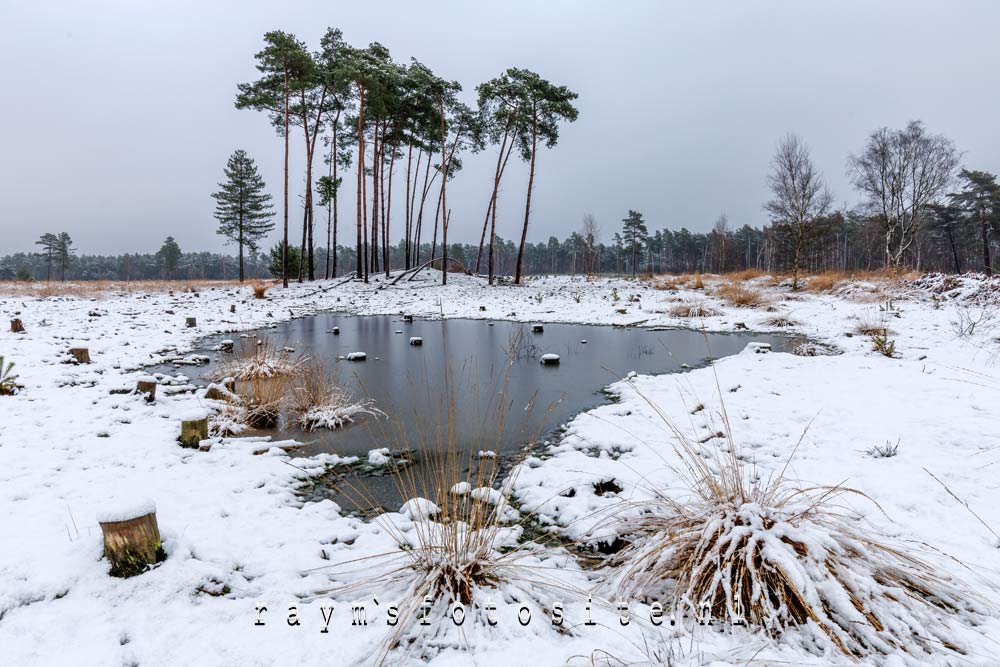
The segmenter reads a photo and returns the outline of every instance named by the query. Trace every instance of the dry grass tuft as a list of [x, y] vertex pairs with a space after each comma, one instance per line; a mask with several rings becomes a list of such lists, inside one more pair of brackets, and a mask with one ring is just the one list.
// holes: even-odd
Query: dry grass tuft
[[848, 278], [844, 274], [832, 272], [830, 272], [808, 277], [805, 282], [805, 291], [820, 293], [825, 292], [829, 292], [840, 282]]
[[669, 314], [674, 317], [687, 318], [700, 318], [717, 316], [722, 312], [702, 302], [682, 302], [676, 304], [669, 309]]
[[888, 335], [889, 331], [884, 317], [879, 316], [870, 311], [857, 316], [857, 322], [854, 327], [854, 332], [860, 335], [872, 337], [873, 335], [884, 334]]
[[267, 290], [271, 288], [273, 285], [269, 283], [263, 282], [255, 282], [250, 285], [255, 299], [264, 299], [266, 295]]
[[731, 281], [740, 282], [746, 282], [744, 281], [760, 278], [766, 275], [763, 271], [753, 268], [750, 268], [739, 271], [737, 271], [724, 274], [725, 277]]
[[340, 428], [354, 422], [354, 418], [363, 415], [368, 415], [373, 417], [386, 416], [383, 412], [374, 407], [374, 400], [369, 398], [358, 401], [354, 399], [350, 391], [339, 382], [337, 375], [318, 362], [314, 361], [303, 367], [298, 384], [291, 397], [291, 408], [297, 416], [298, 425], [305, 431]]
[[770, 301], [762, 291], [745, 285], [741, 283], [727, 281], [718, 285], [715, 289], [714, 295], [732, 305], [739, 307], [758, 307], [767, 305]]
[[783, 314], [779, 314], [771, 317], [764, 320], [764, 325], [772, 327], [793, 327], [798, 326], [801, 324], [796, 320]]
[[627, 536], [631, 542], [615, 556], [617, 593], [621, 599], [667, 594], [675, 617], [746, 624], [776, 638], [793, 628], [813, 639], [805, 644], [822, 653], [825, 644], [852, 658], [903, 652], [921, 659], [945, 653], [962, 653], [951, 625], [957, 615], [979, 616], [974, 597], [963, 585], [910, 554], [908, 548], [885, 542], [856, 516], [833, 502], [846, 494], [867, 498], [862, 492], [842, 487], [798, 487], [784, 478], [785, 470], [765, 481], [746, 470], [730, 434], [728, 451], [703, 449], [683, 436], [657, 407], [649, 403], [669, 427], [690, 496], [677, 499], [652, 488], [650, 501], [625, 503], [610, 523], [615, 535]]
[[264, 379], [282, 375], [290, 375], [301, 369], [307, 359], [301, 356], [292, 358], [290, 353], [276, 347], [270, 339], [242, 338], [234, 351], [232, 358], [219, 365], [210, 376], [215, 382], [229, 377], [239, 382], [258, 379]]
[[[501, 463], [497, 457], [479, 457], [475, 452], [492, 438], [494, 451], [499, 447], [511, 407], [504, 395], [509, 378], [509, 371], [491, 394], [492, 402], [480, 416], [459, 415], [459, 393], [452, 377], [444, 390], [422, 387], [421, 391], [434, 391], [440, 400], [435, 414], [411, 415], [416, 420], [389, 442], [406, 443], [414, 432], [425, 448], [429, 442], [431, 463], [422, 466], [390, 464], [392, 476], [402, 498], [409, 498], [398, 513], [371, 516], [398, 545], [395, 551], [333, 565], [331, 576], [339, 585], [329, 590], [317, 592], [317, 596], [351, 597], [376, 592], [399, 600], [398, 621], [364, 664], [397, 664], [400, 652], [426, 662], [443, 648], [476, 648], [471, 638], [484, 630], [494, 638], [497, 628], [490, 627], [483, 609], [486, 602], [513, 599], [544, 607], [541, 591], [586, 595], [552, 578], [548, 570], [557, 566], [541, 544], [524, 540], [521, 514], [511, 505], [509, 496], [516, 473], [501, 479]], [[458, 629], [450, 621], [421, 628], [419, 620], [426, 612], [432, 618], [446, 618], [457, 605], [463, 608], [464, 625]], [[530, 441], [530, 405], [521, 427], [524, 441]], [[362, 495], [361, 502], [353, 501], [357, 507], [372, 506], [357, 489], [340, 489]], [[467, 419], [472, 429], [458, 428]], [[511, 413], [521, 418], [520, 409]]]
[[652, 281], [652, 287], [657, 290], [664, 291], [675, 291], [679, 289], [684, 285], [684, 281], [683, 277], [669, 276], [662, 276]]
[[213, 417], [211, 427], [214, 433], [221, 435], [236, 435], [247, 427], [268, 429], [295, 424], [306, 431], [341, 428], [362, 415], [384, 416], [371, 399], [355, 400], [349, 390], [338, 382], [337, 376], [319, 362], [302, 356], [292, 358], [290, 353], [276, 348], [269, 339], [248, 339], [243, 339], [233, 358], [214, 370], [210, 377], [217, 381], [232, 380], [236, 383], [234, 392], [215, 386], [215, 393], [226, 405]]

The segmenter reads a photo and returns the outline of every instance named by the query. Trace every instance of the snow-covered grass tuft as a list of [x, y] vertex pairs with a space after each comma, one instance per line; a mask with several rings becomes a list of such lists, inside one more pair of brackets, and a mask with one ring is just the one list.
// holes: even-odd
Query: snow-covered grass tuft
[[354, 422], [354, 418], [363, 415], [378, 417], [386, 414], [374, 407], [374, 400], [369, 398], [356, 401], [349, 390], [338, 382], [338, 377], [318, 362], [303, 366], [298, 385], [291, 398], [292, 408], [296, 414], [299, 427], [306, 431], [340, 428]]
[[693, 302], [683, 302], [670, 307], [669, 314], [674, 317], [689, 318], [696, 318], [713, 317], [721, 314], [722, 312], [702, 302], [697, 301]]
[[233, 358], [220, 365], [213, 373], [212, 379], [217, 381], [226, 378], [232, 378], [238, 381], [250, 381], [294, 374], [307, 361], [302, 357], [292, 358], [288, 352], [276, 346], [268, 339], [244, 338], [235, 352]]
[[727, 623], [746, 624], [776, 638], [795, 630], [804, 646], [818, 653], [834, 648], [845, 655], [857, 658], [903, 652], [920, 659], [962, 652], [956, 633], [956, 620], [974, 620], [981, 613], [965, 586], [873, 532], [871, 527], [833, 501], [846, 494], [867, 498], [862, 492], [842, 487], [802, 487], [788, 481], [783, 471], [765, 482], [747, 470], [730, 435], [726, 450], [707, 450], [687, 439], [655, 405], [650, 404], [669, 427], [689, 492], [685, 497], [673, 497], [652, 488], [650, 500], [624, 502], [601, 528], [628, 539], [628, 545], [614, 557], [616, 593], [622, 598], [665, 595], [676, 618], [709, 618]]
[[[510, 496], [516, 474], [501, 479], [501, 461], [496, 457], [481, 457], [463, 443], [468, 434], [460, 431], [455, 385], [451, 383], [442, 396], [440, 414], [423, 416], [428, 420], [411, 427], [420, 433], [420, 440], [430, 445], [425, 466], [398, 466], [390, 462], [390, 472], [402, 498], [409, 498], [398, 511], [371, 517], [396, 543], [396, 550], [335, 565], [331, 575], [340, 585], [317, 594], [341, 597], [377, 592], [380, 596], [390, 594], [399, 601], [397, 621], [364, 664], [396, 664], [397, 651], [426, 662], [443, 649], [475, 649], [477, 638], [493, 637], [506, 629], [493, 627], [488, 604], [514, 599], [541, 609], [550, 604], [553, 591], [583, 597], [586, 593], [549, 572], [568, 568], [571, 559], [564, 550], [557, 552], [525, 538], [521, 515], [511, 504]], [[483, 435], [497, 439], [502, 435], [510, 403], [504, 397], [508, 373], [497, 393], [495, 406], [479, 424]], [[421, 626], [422, 617], [454, 618], [457, 613], [464, 619], [461, 627], [450, 622]], [[524, 640], [523, 633], [539, 631], [517, 627], [518, 639]], [[362, 490], [341, 488], [350, 495], [352, 491], [364, 499]], [[369, 502], [354, 502], [359, 506], [374, 506]]]

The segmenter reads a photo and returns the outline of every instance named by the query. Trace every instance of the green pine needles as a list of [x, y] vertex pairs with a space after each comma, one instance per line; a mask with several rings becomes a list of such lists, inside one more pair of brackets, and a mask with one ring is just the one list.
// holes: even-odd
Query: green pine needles
[[5, 395], [13, 395], [16, 391], [18, 387], [17, 382], [17, 375], [13, 374], [12, 370], [14, 366], [14, 362], [7, 362], [5, 366], [5, 357], [0, 354], [0, 396]]
[[265, 192], [265, 184], [253, 160], [242, 150], [236, 150], [230, 157], [224, 171], [227, 182], [219, 184], [221, 190], [211, 195], [216, 201], [215, 217], [219, 222], [218, 233], [239, 246], [239, 280], [244, 282], [244, 246], [255, 252], [258, 247], [258, 241], [274, 229], [272, 220], [274, 212], [270, 194]]

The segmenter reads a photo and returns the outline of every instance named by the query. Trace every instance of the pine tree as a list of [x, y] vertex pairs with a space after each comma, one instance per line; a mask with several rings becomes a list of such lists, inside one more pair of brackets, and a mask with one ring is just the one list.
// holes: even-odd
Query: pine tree
[[59, 240], [56, 234], [49, 233], [44, 233], [35, 244], [42, 246], [43, 250], [40, 254], [46, 257], [47, 274], [46, 278], [47, 282], [51, 280], [51, 272], [53, 261], [57, 258], [59, 245]]
[[59, 265], [60, 269], [60, 280], [65, 281], [65, 273], [68, 265], [73, 257], [73, 250], [71, 237], [68, 233], [62, 232], [56, 238], [55, 259]]
[[264, 192], [265, 184], [253, 160], [242, 150], [237, 150], [230, 156], [225, 169], [226, 182], [219, 184], [221, 190], [211, 195], [216, 201], [215, 217], [219, 222], [218, 233], [239, 247], [239, 281], [244, 282], [244, 246], [255, 252], [258, 248], [258, 241], [274, 229], [273, 217], [274, 211], [270, 194]]
[[632, 273], [634, 278], [636, 274], [637, 262], [637, 257], [641, 252], [643, 244], [645, 243], [648, 235], [647, 229], [642, 218], [642, 214], [633, 210], [629, 210], [628, 215], [623, 221], [624, 225], [622, 235], [626, 247], [631, 257]]
[[169, 279], [173, 278], [173, 273], [177, 269], [182, 253], [178, 245], [173, 237], [168, 236], [157, 253], [156, 257], [165, 276]]
[[963, 170], [959, 174], [964, 186], [962, 191], [949, 195], [953, 204], [965, 213], [969, 222], [979, 227], [979, 231], [982, 251], [982, 270], [988, 275], [994, 273], [991, 257], [990, 239], [993, 229], [1000, 226], [1000, 188], [993, 174], [982, 171]]

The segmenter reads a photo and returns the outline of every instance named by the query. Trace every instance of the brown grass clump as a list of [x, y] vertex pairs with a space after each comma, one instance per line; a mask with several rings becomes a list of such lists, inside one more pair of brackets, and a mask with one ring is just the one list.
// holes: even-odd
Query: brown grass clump
[[684, 285], [684, 281], [683, 277], [667, 276], [661, 276], [652, 282], [652, 287], [657, 290], [664, 291], [675, 291]]
[[354, 422], [354, 418], [366, 414], [374, 417], [385, 416], [383, 412], [374, 407], [374, 399], [355, 400], [349, 390], [339, 382], [337, 375], [318, 362], [314, 361], [303, 367], [290, 399], [291, 410], [297, 415], [298, 426], [307, 432], [324, 428], [331, 429], [340, 428]]
[[255, 299], [264, 299], [267, 291], [272, 285], [268, 283], [264, 282], [255, 282], [250, 285]]
[[804, 643], [822, 652], [825, 644], [852, 658], [903, 652], [921, 659], [946, 653], [961, 653], [952, 624], [958, 614], [975, 618], [983, 612], [967, 588], [909, 553], [909, 548], [884, 541], [854, 515], [833, 502], [846, 494], [867, 498], [862, 492], [842, 487], [799, 487], [785, 478], [785, 470], [765, 481], [745, 468], [727, 425], [728, 452], [713, 448], [714, 455], [686, 438], [655, 405], [650, 404], [669, 427], [689, 494], [681, 499], [650, 488], [651, 500], [625, 502], [611, 522], [611, 531], [631, 541], [612, 561], [617, 568], [616, 592], [621, 599], [667, 594], [672, 613], [677, 617], [748, 625], [776, 638], [793, 629], [812, 639]]
[[[433, 465], [416, 466], [391, 464], [391, 473], [402, 498], [409, 498], [399, 512], [371, 516], [397, 543], [398, 550], [333, 565], [331, 575], [339, 584], [333, 589], [317, 592], [316, 596], [363, 596], [374, 591], [398, 601], [398, 622], [374, 649], [365, 664], [396, 664], [394, 650], [426, 662], [444, 647], [475, 649], [475, 636], [494, 636], [497, 629], [489, 626], [483, 607], [488, 600], [516, 599], [542, 608], [554, 590], [560, 595], [587, 595], [553, 578], [548, 571], [559, 567], [541, 544], [522, 538], [521, 516], [508, 499], [516, 472], [502, 480], [500, 460], [494, 456], [477, 456], [478, 447], [491, 446], [497, 451], [509, 414], [525, 420], [522, 426], [522, 441], [532, 442], [530, 411], [513, 410], [505, 397], [511, 366], [489, 395], [493, 398], [482, 414], [459, 415], [458, 391], [452, 376], [444, 390], [421, 386], [420, 391], [433, 391], [440, 400], [433, 414], [413, 414], [415, 422], [400, 430], [393, 442], [406, 444], [415, 432], [419, 443], [430, 443]], [[427, 612], [431, 618], [448, 618], [455, 606], [462, 607], [464, 624], [460, 629], [449, 621], [421, 627], [419, 618]], [[357, 507], [372, 506], [366, 502], [354, 502]]]
[[693, 287], [693, 289], [704, 289], [705, 287], [702, 277], [701, 271], [695, 273]]
[[766, 297], [762, 291], [736, 282], [726, 281], [717, 286], [714, 295], [735, 306], [740, 307], [756, 307], [767, 305], [770, 300]]
[[740, 282], [756, 279], [766, 275], [762, 270], [750, 268], [739, 271], [732, 272], [725, 274], [725, 277], [731, 281]]
[[805, 290], [818, 293], [831, 291], [837, 284], [846, 278], [843, 273], [829, 272], [808, 277], [805, 282]]
[[301, 356], [293, 358], [290, 353], [276, 347], [270, 339], [242, 338], [238, 347], [234, 350], [233, 357], [222, 364], [211, 373], [210, 378], [216, 382], [230, 377], [238, 382], [257, 379], [264, 379], [280, 375], [290, 375], [299, 370], [307, 360]]
[[871, 312], [867, 312], [857, 316], [857, 322], [854, 328], [854, 332], [860, 335], [867, 336], [871, 336], [879, 334], [888, 334], [888, 327], [884, 317], [879, 316]]
[[702, 302], [682, 302], [676, 304], [669, 309], [669, 314], [674, 317], [686, 318], [709, 317], [720, 315], [720, 311]]
[[782, 314], [781, 314], [770, 317], [764, 321], [765, 325], [773, 327], [791, 327], [798, 326], [800, 322]]

